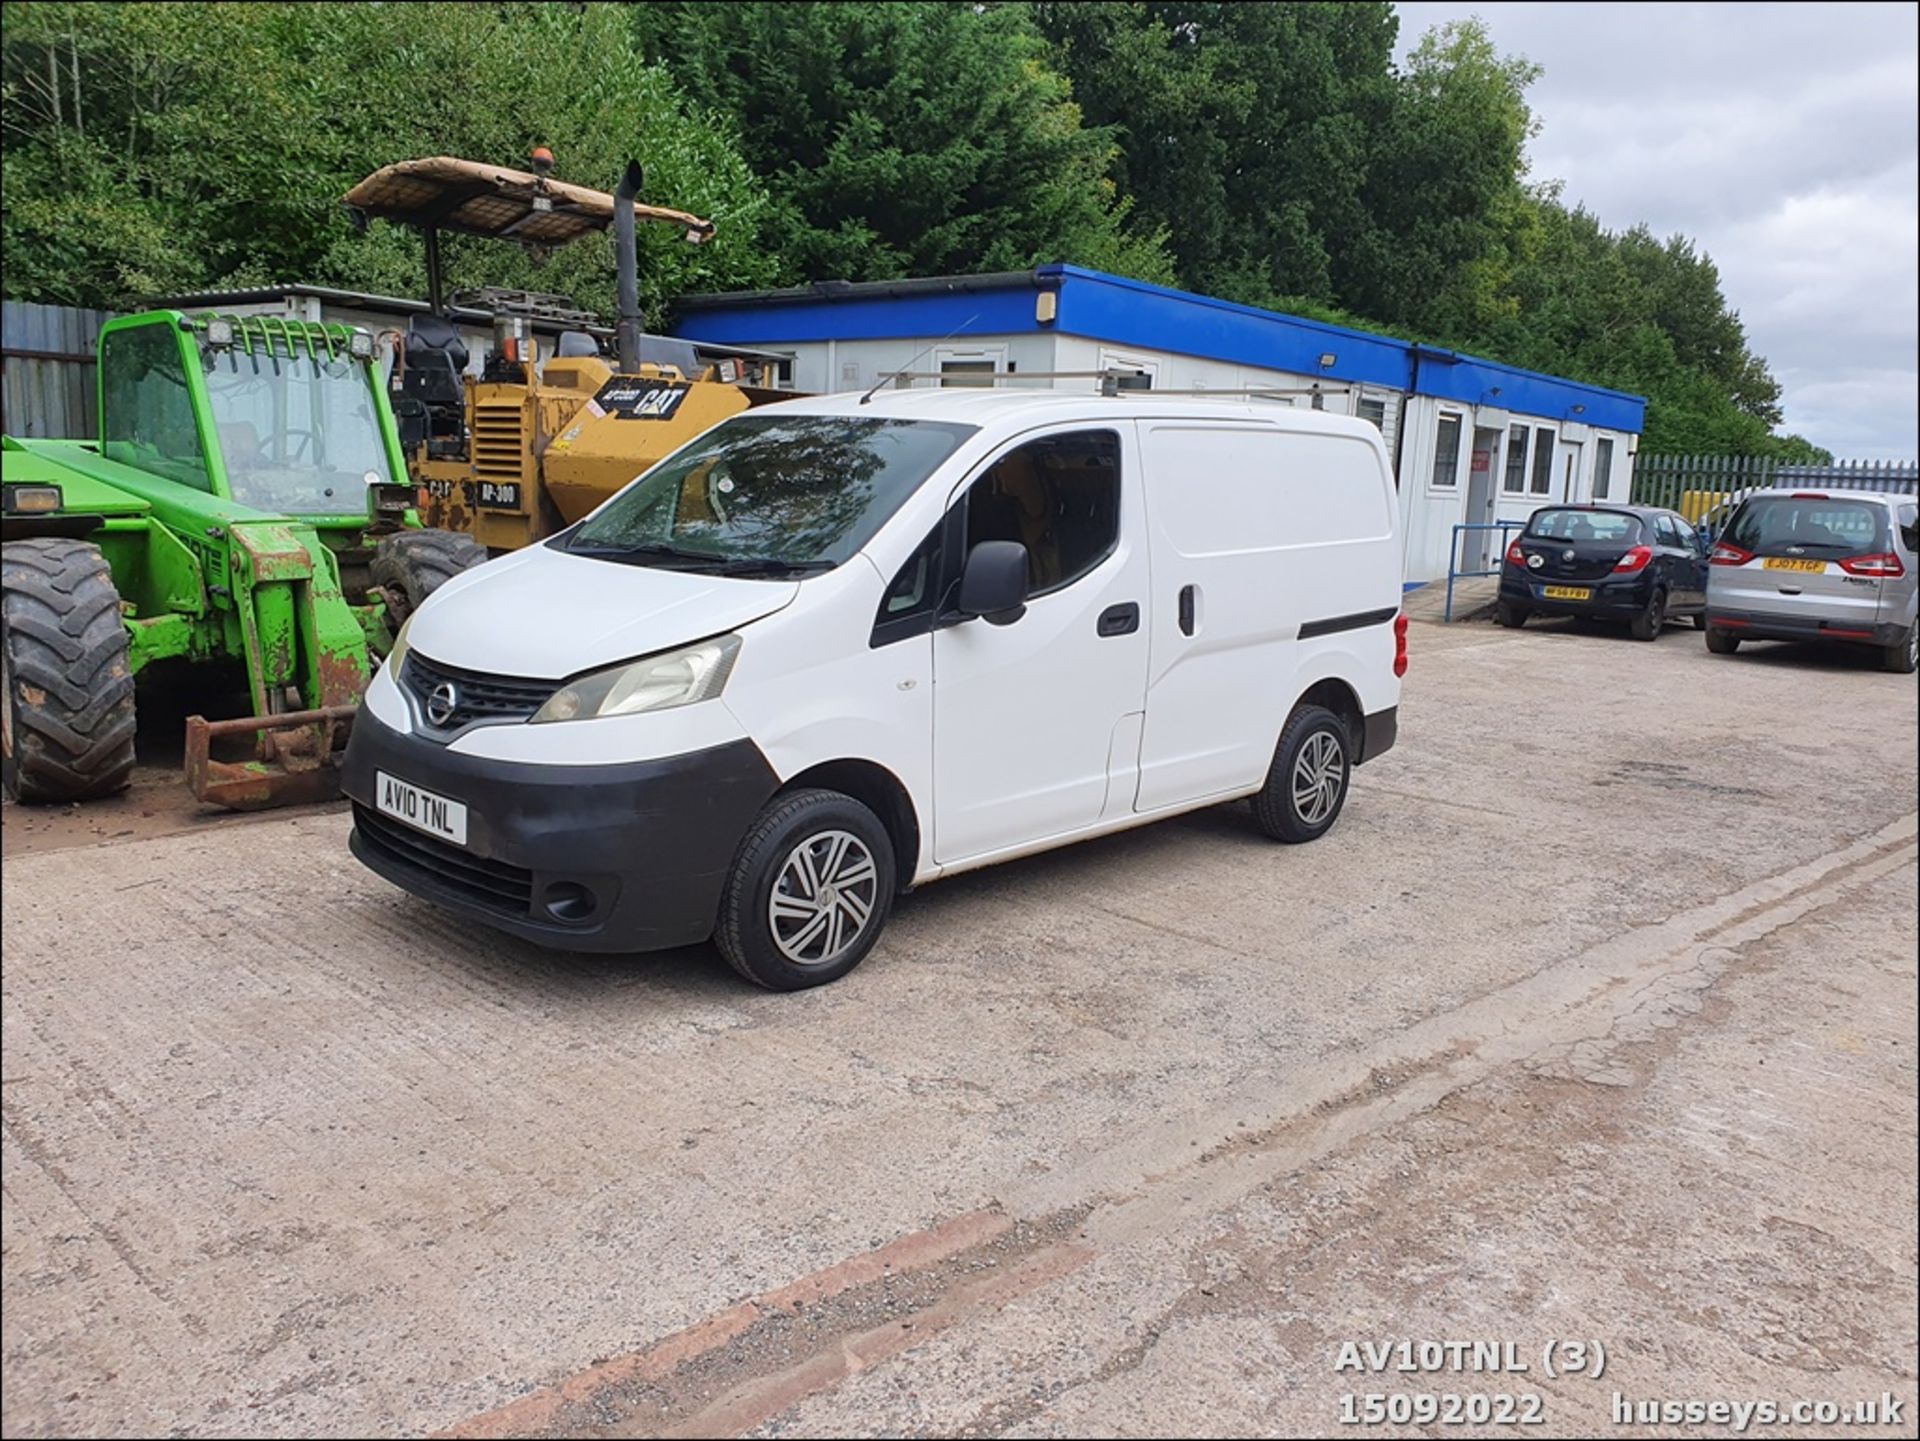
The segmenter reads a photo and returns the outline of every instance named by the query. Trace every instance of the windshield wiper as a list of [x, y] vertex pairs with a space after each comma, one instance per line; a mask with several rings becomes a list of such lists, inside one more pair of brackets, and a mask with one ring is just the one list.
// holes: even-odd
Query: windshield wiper
[[573, 553], [631, 563], [643, 564], [665, 560], [686, 563], [672, 567], [725, 576], [774, 575], [784, 576], [817, 573], [835, 568], [832, 562], [821, 560], [790, 561], [774, 557], [727, 557], [680, 547], [661, 542], [644, 542], [632, 544], [604, 546], [569, 544], [567, 549]]
[[657, 542], [613, 545], [580, 544], [577, 539], [566, 547], [572, 553], [644, 564], [656, 560], [672, 560], [688, 562], [692, 565], [707, 566], [724, 562], [725, 558], [702, 552]]
[[713, 567], [713, 573], [728, 576], [742, 576], [756, 574], [786, 576], [810, 574], [833, 570], [833, 562], [821, 560], [790, 561], [772, 557], [743, 557], [721, 561]]

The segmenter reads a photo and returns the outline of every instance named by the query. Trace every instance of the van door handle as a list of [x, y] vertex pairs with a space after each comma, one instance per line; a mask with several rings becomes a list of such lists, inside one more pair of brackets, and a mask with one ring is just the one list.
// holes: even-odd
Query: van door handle
[[1194, 634], [1196, 614], [1196, 587], [1190, 584], [1180, 589], [1178, 601], [1178, 624], [1182, 633], [1190, 637]]
[[1097, 624], [1097, 634], [1102, 638], [1136, 633], [1139, 625], [1139, 604], [1130, 602], [1112, 605], [1100, 614]]

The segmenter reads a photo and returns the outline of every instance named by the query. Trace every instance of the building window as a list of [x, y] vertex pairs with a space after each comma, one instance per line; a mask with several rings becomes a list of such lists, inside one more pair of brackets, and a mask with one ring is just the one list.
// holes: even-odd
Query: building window
[[1601, 438], [1596, 443], [1596, 456], [1593, 486], [1593, 499], [1602, 500], [1609, 498], [1611, 468], [1612, 470], [1614, 443], [1611, 438]]
[[1384, 400], [1376, 398], [1363, 398], [1357, 402], [1356, 413], [1359, 418], [1370, 423], [1383, 433], [1386, 414], [1386, 405]]
[[1462, 424], [1461, 417], [1454, 415], [1442, 415], [1439, 421], [1431, 485], [1435, 489], [1452, 489], [1457, 487], [1457, 475]]
[[1551, 469], [1556, 439], [1554, 430], [1542, 427], [1535, 431], [1535, 451], [1531, 482], [1531, 493], [1539, 495], [1549, 495], [1551, 486]]
[[992, 360], [946, 360], [940, 366], [942, 388], [963, 387], [991, 388], [997, 367]]
[[1526, 484], [1526, 471], [1530, 431], [1526, 425], [1513, 425], [1510, 430], [1507, 460], [1502, 486], [1504, 493], [1518, 494], [1524, 492]]

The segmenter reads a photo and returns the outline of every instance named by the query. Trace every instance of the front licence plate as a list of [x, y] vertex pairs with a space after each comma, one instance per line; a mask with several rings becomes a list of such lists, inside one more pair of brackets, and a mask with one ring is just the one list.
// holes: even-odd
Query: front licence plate
[[1544, 599], [1579, 601], [1589, 600], [1593, 594], [1590, 587], [1576, 587], [1549, 585], [1542, 588], [1542, 594]]
[[1762, 565], [1764, 569], [1816, 573], [1823, 573], [1826, 568], [1826, 562], [1819, 560], [1798, 559], [1778, 557], [1767, 557]]
[[432, 793], [382, 772], [376, 772], [376, 806], [379, 811], [428, 834], [464, 846], [467, 838], [467, 808], [464, 804]]

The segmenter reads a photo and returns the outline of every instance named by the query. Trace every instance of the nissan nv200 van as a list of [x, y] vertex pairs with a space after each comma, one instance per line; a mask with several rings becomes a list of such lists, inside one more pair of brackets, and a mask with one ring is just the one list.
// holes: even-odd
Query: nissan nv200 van
[[1914, 495], [1857, 491], [1782, 491], [1752, 495], [1741, 504], [1711, 549], [1707, 592], [1706, 645], [1717, 654], [1732, 654], [1747, 639], [1810, 640], [1873, 647], [1884, 670], [1911, 675], [1920, 661], [1920, 531]]
[[794, 990], [844, 976], [874, 945], [897, 893], [940, 877], [1241, 797], [1274, 838], [1314, 841], [1339, 818], [1352, 768], [1393, 745], [1406, 637], [1395, 494], [1380, 434], [1366, 422], [1265, 402], [944, 390], [792, 400], [734, 416], [670, 455], [568, 531], [451, 579], [415, 610], [368, 692], [344, 759], [356, 856], [387, 880], [448, 909], [551, 947], [625, 952], [714, 941], [738, 972], [765, 987]]

